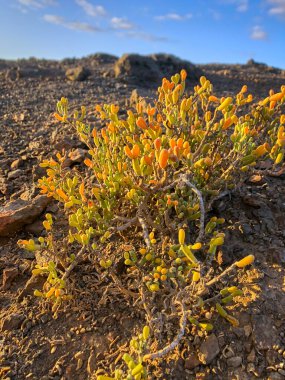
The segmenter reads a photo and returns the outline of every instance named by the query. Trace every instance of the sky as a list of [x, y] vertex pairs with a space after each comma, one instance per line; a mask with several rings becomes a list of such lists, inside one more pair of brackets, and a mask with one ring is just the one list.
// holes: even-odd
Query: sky
[[119, 56], [125, 53], [151, 54], [164, 52], [172, 54], [195, 63], [243, 63], [252, 58], [259, 62], [285, 69], [285, 0], [136, 0], [0, 0], [0, 58], [5, 59], [27, 58], [32, 57], [52, 59], [62, 59], [68, 57], [81, 57], [99, 52], [109, 53]]

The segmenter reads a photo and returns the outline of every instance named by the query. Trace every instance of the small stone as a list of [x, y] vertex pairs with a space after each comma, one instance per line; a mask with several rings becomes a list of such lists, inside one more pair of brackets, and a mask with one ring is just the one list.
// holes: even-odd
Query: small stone
[[17, 178], [24, 174], [23, 170], [19, 169], [16, 170], [12, 171], [11, 170], [8, 174], [8, 180], [12, 180]]
[[258, 350], [266, 350], [270, 349], [277, 340], [278, 336], [277, 332], [272, 319], [270, 316], [266, 315], [255, 315], [257, 316], [253, 316], [253, 341], [255, 345]]
[[211, 335], [207, 337], [205, 341], [201, 344], [198, 356], [200, 361], [204, 364], [208, 364], [219, 354], [220, 350], [218, 340], [215, 334], [211, 334]]
[[43, 324], [47, 323], [49, 319], [49, 315], [48, 314], [45, 314], [41, 315], [40, 319]]
[[237, 368], [238, 367], [242, 364], [242, 358], [239, 356], [234, 356], [236, 357], [232, 357], [227, 360], [227, 363], [229, 367]]
[[185, 361], [184, 367], [186, 368], [184, 369], [189, 369], [189, 370], [193, 369], [199, 365], [200, 363], [200, 362], [197, 355], [195, 354], [190, 354]]
[[25, 250], [21, 255], [21, 258], [29, 260], [33, 260], [35, 259], [35, 255], [33, 251], [29, 251]]
[[69, 167], [73, 164], [78, 163], [82, 163], [86, 157], [88, 153], [88, 151], [84, 149], [78, 148], [69, 153], [69, 154], [68, 158], [66, 158], [62, 165], [63, 168]]
[[92, 350], [88, 359], [87, 366], [87, 371], [90, 375], [91, 374], [96, 370], [96, 364], [97, 362], [96, 357], [96, 353], [93, 351]]
[[244, 327], [244, 333], [246, 338], [247, 338], [251, 335], [252, 331], [252, 329], [251, 325], [247, 325], [245, 326]]
[[255, 361], [256, 356], [255, 351], [253, 348], [247, 357], [247, 361], [250, 362], [254, 363]]
[[18, 314], [14, 313], [12, 314], [11, 314], [6, 318], [2, 321], [1, 326], [1, 331], [10, 331], [19, 329], [25, 317], [23, 314]]
[[285, 370], [283, 369], [278, 369], [278, 373], [285, 377]]
[[18, 167], [22, 164], [23, 160], [21, 159], [17, 159], [13, 161], [10, 166], [12, 170], [15, 170], [20, 168]]
[[239, 327], [233, 327], [232, 330], [235, 335], [239, 338], [243, 337], [244, 333], [244, 329]]
[[67, 168], [71, 166], [73, 162], [70, 158], [66, 158], [62, 164], [62, 168]]
[[12, 281], [18, 276], [18, 272], [19, 273], [17, 268], [13, 267], [14, 268], [7, 268], [3, 270], [3, 283], [2, 288], [3, 290], [7, 290], [10, 288]]
[[78, 148], [77, 148], [69, 154], [69, 158], [71, 159], [73, 163], [81, 163], [86, 158], [88, 151], [84, 149]]
[[274, 366], [276, 363], [278, 359], [278, 355], [276, 351], [272, 349], [271, 349], [266, 352], [266, 360], [269, 366]]
[[257, 209], [261, 207], [262, 203], [256, 196], [247, 195], [242, 197], [242, 201], [245, 202], [243, 203], [254, 208], [258, 208]]
[[43, 212], [51, 199], [43, 195], [39, 195], [30, 201], [28, 199], [27, 201], [20, 199], [10, 202], [5, 206], [0, 208], [0, 236], [7, 236], [18, 230], [24, 226], [31, 223]]

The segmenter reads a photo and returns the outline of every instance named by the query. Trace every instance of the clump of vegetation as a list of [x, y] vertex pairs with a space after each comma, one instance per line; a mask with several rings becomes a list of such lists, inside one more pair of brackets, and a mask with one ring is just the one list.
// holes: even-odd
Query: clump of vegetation
[[[91, 257], [99, 273], [103, 272], [115, 281], [124, 294], [137, 300], [136, 304], [145, 310], [147, 324], [139, 338], [132, 340], [130, 347], [131, 353], [123, 358], [128, 368], [127, 374], [121, 369], [115, 369], [112, 379], [142, 379], [147, 377], [147, 362], [165, 356], [179, 344], [185, 333], [186, 324], [192, 324], [194, 335], [199, 330], [206, 333], [214, 328], [211, 321], [215, 312], [235, 326], [239, 323], [226, 308], [244, 293], [231, 282], [224, 288], [223, 281], [231, 273], [252, 264], [254, 257], [251, 253], [222, 271], [220, 264], [221, 247], [225, 244], [224, 219], [220, 217], [207, 217], [215, 200], [241, 184], [248, 173], [254, 170], [259, 160], [267, 158], [272, 159], [272, 171], [283, 162], [285, 139], [285, 115], [279, 111], [285, 100], [285, 85], [276, 93], [270, 92], [267, 98], [251, 106], [253, 98], [245, 85], [235, 97], [219, 98], [214, 95], [212, 83], [203, 76], [191, 95], [185, 92], [186, 71], [182, 71], [168, 80], [164, 78], [158, 90], [158, 100], [153, 104], [137, 103], [136, 107], [122, 117], [118, 105], [96, 105], [95, 112], [101, 121], [102, 129], [97, 129], [86, 122], [86, 110], [83, 106], [79, 112], [70, 113], [67, 99], [63, 98], [57, 104], [56, 119], [75, 128], [79, 137], [89, 148], [89, 156], [84, 162], [89, 172], [88, 176], [68, 170], [64, 166], [65, 154], [57, 153], [56, 158], [44, 160], [41, 166], [46, 168], [46, 176], [38, 181], [41, 192], [61, 203], [69, 225], [68, 235], [60, 242], [54, 238], [52, 216], [47, 214], [44, 224], [47, 234], [37, 240], [19, 241], [20, 245], [30, 250], [49, 251], [54, 259], [35, 267], [32, 275], [44, 275], [48, 277], [43, 289], [35, 291], [35, 295], [52, 301], [54, 313], [63, 301], [71, 298], [72, 289], [68, 286], [68, 278], [74, 268], [86, 254]], [[175, 339], [165, 343], [163, 348], [153, 351], [151, 343], [146, 344], [150, 339], [157, 340], [161, 332], [157, 325], [157, 320], [151, 311], [157, 293], [162, 304], [165, 299], [170, 300], [180, 320]], [[126, 267], [128, 285], [124, 286], [125, 277], [119, 278], [114, 271], [122, 259]], [[123, 236], [128, 242], [121, 255], [113, 248], [114, 237], [119, 240]], [[101, 375], [97, 379], [111, 379]], [[63, 254], [58, 247], [65, 247]]]

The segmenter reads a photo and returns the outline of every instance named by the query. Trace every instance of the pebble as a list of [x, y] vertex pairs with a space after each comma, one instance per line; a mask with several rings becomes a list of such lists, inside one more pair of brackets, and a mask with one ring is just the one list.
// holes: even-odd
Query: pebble
[[7, 268], [3, 270], [3, 280], [2, 289], [4, 290], [8, 290], [10, 287], [13, 281], [18, 275], [18, 269], [15, 267], [11, 267], [13, 268]]
[[253, 348], [247, 357], [248, 362], [253, 362], [251, 363], [255, 362], [256, 354], [255, 356], [255, 351]]
[[48, 322], [49, 318], [48, 314], [43, 314], [40, 318], [41, 322], [44, 324]]
[[22, 164], [23, 160], [21, 159], [17, 159], [13, 161], [10, 166], [12, 170], [14, 170], [18, 169], [21, 164]]
[[204, 364], [208, 364], [219, 354], [220, 350], [218, 340], [215, 334], [210, 334], [206, 339], [201, 345], [199, 351], [200, 351], [198, 355], [200, 361]]
[[196, 354], [192, 353], [194, 354], [191, 354], [186, 358], [184, 366], [186, 370], [187, 369], [190, 370], [195, 368], [196, 367], [200, 364], [201, 364]]
[[270, 349], [277, 340], [277, 331], [275, 326], [274, 325], [273, 320], [270, 316], [266, 315], [254, 315], [253, 318], [253, 340], [255, 345], [258, 350], [266, 350]]
[[23, 314], [11, 313], [13, 314], [11, 314], [3, 320], [2, 321], [0, 329], [0, 331], [6, 331], [4, 330], [11, 331], [19, 329], [25, 317]]
[[23, 175], [24, 173], [24, 171], [20, 169], [16, 169], [18, 170], [11, 171], [9, 172], [7, 178], [8, 176], [8, 180], [12, 180], [17, 178]]
[[245, 327], [244, 325], [244, 329], [245, 337], [247, 338], [251, 335], [252, 331], [252, 329], [251, 325], [246, 325]]
[[233, 367], [235, 368], [239, 367], [242, 363], [242, 358], [239, 356], [234, 356], [236, 357], [232, 357], [227, 360], [227, 363], [229, 367]]

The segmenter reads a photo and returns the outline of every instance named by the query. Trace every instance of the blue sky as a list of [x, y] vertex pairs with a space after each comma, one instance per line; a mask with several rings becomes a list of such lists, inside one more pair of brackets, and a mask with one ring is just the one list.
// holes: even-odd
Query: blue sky
[[103, 52], [119, 55], [129, 52], [148, 54], [156, 52], [164, 52], [173, 54], [196, 63], [209, 63], [213, 62], [230, 63], [245, 63], [249, 58], [285, 69], [285, 0], [147, 0], [141, 1], [133, 0], [0, 0], [0, 58], [10, 59], [31, 57], [50, 58], [80, 57], [97, 52]]

